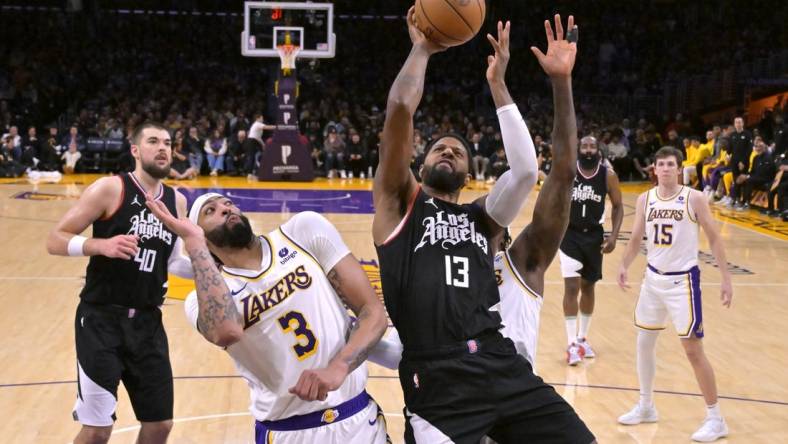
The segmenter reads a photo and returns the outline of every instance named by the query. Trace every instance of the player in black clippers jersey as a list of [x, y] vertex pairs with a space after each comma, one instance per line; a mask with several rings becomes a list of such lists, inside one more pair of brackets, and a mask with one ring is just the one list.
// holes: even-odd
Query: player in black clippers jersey
[[[534, 146], [524, 122], [503, 81], [509, 58], [509, 24], [498, 23], [498, 38], [487, 36], [496, 54], [488, 58], [487, 78], [497, 110], [505, 148], [512, 169], [503, 174], [489, 194], [469, 204], [458, 205], [459, 192], [470, 179], [470, 152], [467, 141], [456, 135], [439, 136], [425, 151], [420, 186], [408, 167], [413, 137], [413, 116], [421, 99], [428, 60], [432, 54], [446, 50], [425, 38], [415, 25], [413, 7], [407, 17], [413, 49], [390, 90], [381, 144], [380, 163], [372, 186], [376, 211], [372, 231], [379, 258], [385, 305], [404, 345], [398, 373], [405, 397], [406, 443], [477, 443], [486, 434], [500, 443], [523, 442], [545, 436], [565, 442], [593, 442], [593, 436], [561, 397], [532, 372], [530, 365], [498, 331], [501, 327], [493, 259], [496, 247], [490, 243], [516, 216], [536, 180], [537, 168]], [[539, 55], [569, 77], [574, 59], [574, 43], [569, 51], [557, 51], [555, 43], [563, 40], [563, 29], [556, 15], [557, 39], [548, 24], [549, 55]]]
[[[162, 324], [160, 306], [167, 290], [168, 265], [181, 256], [176, 236], [153, 215], [146, 205], [146, 194], [164, 203], [170, 211], [182, 216], [186, 214], [186, 198], [160, 181], [168, 175], [172, 159], [170, 137], [165, 127], [155, 123], [143, 123], [132, 134], [131, 152], [137, 162], [135, 172], [99, 179], [85, 190], [80, 199], [63, 217], [48, 237], [47, 248], [51, 255], [90, 256], [85, 285], [81, 293], [75, 321], [78, 368], [78, 391], [73, 417], [83, 425], [74, 442], [108, 442], [115, 417], [118, 382], [123, 381], [137, 418], [141, 423], [138, 442], [164, 443], [172, 426], [173, 404], [173, 387], [167, 340]], [[86, 238], [79, 235], [92, 223], [94, 237]]]
[[[594, 283], [602, 278], [602, 255], [613, 251], [623, 218], [623, 207], [618, 179], [614, 171], [607, 167], [599, 151], [596, 139], [590, 135], [580, 140], [577, 172], [572, 193], [569, 225], [559, 250], [560, 263], [565, 285], [563, 304], [568, 343], [566, 355], [567, 364], [574, 366], [584, 359], [595, 357], [595, 353], [587, 340], [588, 331], [594, 306]], [[604, 237], [605, 195], [610, 197], [612, 208], [612, 231], [608, 237]], [[579, 306], [580, 315], [578, 329], [578, 294], [582, 290]]]

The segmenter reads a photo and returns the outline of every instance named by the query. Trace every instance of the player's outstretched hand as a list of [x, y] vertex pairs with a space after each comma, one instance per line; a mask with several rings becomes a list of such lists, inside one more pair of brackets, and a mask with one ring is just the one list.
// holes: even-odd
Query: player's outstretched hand
[[[577, 50], [577, 43], [573, 41], [564, 40], [564, 30], [562, 24], [560, 15], [556, 14], [554, 18], [555, 22], [555, 33], [548, 19], [544, 22], [548, 45], [546, 54], [541, 52], [537, 47], [530, 47], [546, 74], [551, 77], [566, 77], [570, 76], [575, 62]], [[578, 29], [574, 22], [574, 17], [570, 15], [567, 24], [570, 32], [577, 33]]]
[[721, 284], [721, 291], [720, 296], [723, 306], [730, 308], [732, 301], [733, 292], [732, 287], [730, 280], [724, 280]]
[[620, 288], [624, 290], [627, 290], [631, 287], [628, 283], [628, 271], [625, 267], [621, 267], [618, 274], [617, 281]]
[[146, 205], [151, 211], [163, 224], [186, 242], [191, 239], [204, 239], [204, 233], [202, 228], [191, 222], [188, 218], [184, 217], [178, 218], [173, 215], [161, 200], [154, 200], [150, 195], [146, 193]]
[[101, 255], [109, 258], [132, 259], [137, 253], [139, 249], [138, 246], [139, 236], [135, 235], [117, 235], [107, 239], [100, 239], [99, 250]]
[[308, 401], [322, 401], [326, 399], [328, 392], [338, 389], [341, 385], [348, 373], [338, 366], [334, 366], [330, 365], [326, 368], [306, 370], [302, 372], [295, 386], [290, 388], [288, 391], [303, 400]]
[[511, 25], [509, 21], [504, 24], [500, 21], [497, 22], [497, 39], [490, 34], [487, 34], [487, 38], [494, 50], [495, 54], [488, 56], [488, 67], [486, 73], [487, 82], [494, 82], [503, 83], [505, 80], [505, 74], [510, 58], [509, 41], [510, 43], [510, 31]]
[[448, 48], [438, 44], [428, 39], [420, 29], [418, 28], [415, 16], [415, 6], [412, 6], [409, 10], [407, 16], [408, 31], [412, 42], [414, 46], [418, 46], [426, 50], [429, 54], [433, 54], [444, 51]]

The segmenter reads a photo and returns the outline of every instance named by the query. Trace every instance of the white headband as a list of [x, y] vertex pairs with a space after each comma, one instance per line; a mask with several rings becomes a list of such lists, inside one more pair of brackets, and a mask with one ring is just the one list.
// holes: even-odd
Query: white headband
[[189, 212], [188, 217], [193, 224], [198, 225], [198, 221], [200, 212], [202, 207], [211, 199], [224, 196], [218, 193], [205, 193], [207, 194], [200, 195], [194, 202]]

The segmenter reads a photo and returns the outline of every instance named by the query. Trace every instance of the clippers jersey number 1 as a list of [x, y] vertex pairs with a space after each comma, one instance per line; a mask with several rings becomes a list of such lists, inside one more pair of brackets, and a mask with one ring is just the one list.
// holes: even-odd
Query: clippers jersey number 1
[[297, 341], [292, 347], [298, 359], [303, 360], [313, 355], [317, 349], [318, 341], [313, 332], [310, 330], [309, 325], [302, 313], [295, 311], [291, 311], [278, 319], [279, 325], [285, 333], [293, 332], [295, 334]]

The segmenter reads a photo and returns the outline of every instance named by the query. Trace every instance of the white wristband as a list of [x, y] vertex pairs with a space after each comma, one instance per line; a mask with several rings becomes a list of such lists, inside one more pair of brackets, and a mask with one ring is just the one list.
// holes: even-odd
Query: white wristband
[[79, 235], [75, 235], [70, 239], [68, 243], [67, 250], [69, 256], [84, 256], [83, 246], [87, 239], [87, 238]]

